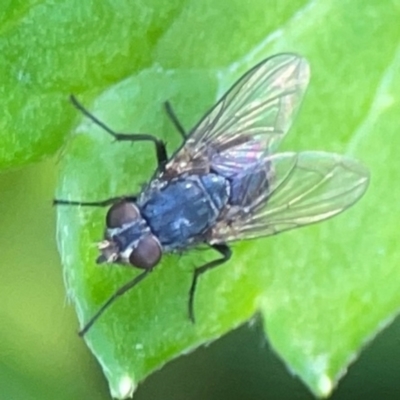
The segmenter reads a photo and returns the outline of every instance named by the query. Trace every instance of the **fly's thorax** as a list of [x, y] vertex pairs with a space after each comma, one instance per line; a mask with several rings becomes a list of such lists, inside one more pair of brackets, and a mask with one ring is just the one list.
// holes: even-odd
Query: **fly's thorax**
[[227, 203], [230, 195], [230, 184], [225, 178], [217, 174], [211, 173], [203, 175], [186, 174], [167, 181], [155, 180], [140, 196], [137, 203], [142, 215], [151, 231], [157, 238], [166, 252], [184, 249], [203, 241], [204, 234], [217, 220], [221, 212]]
[[118, 263], [126, 264], [145, 269], [151, 269], [158, 263], [162, 255], [162, 248], [157, 238], [151, 232], [145, 220], [142, 216], [139, 209], [135, 203], [123, 200], [112, 205], [107, 214], [106, 219], [106, 228], [103, 241], [99, 243], [98, 247], [101, 254], [98, 258], [97, 262]]

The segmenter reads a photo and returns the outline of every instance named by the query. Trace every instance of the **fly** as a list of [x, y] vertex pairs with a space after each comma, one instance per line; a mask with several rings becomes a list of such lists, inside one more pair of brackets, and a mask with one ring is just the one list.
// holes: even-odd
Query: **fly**
[[185, 132], [169, 103], [166, 103], [166, 111], [183, 139], [182, 146], [169, 158], [165, 143], [151, 134], [117, 134], [89, 112], [71, 95], [71, 101], [83, 114], [119, 141], [148, 141], [153, 143], [158, 165], [153, 177], [141, 192], [133, 196], [124, 196], [91, 202], [53, 200], [56, 205], [110, 206], [106, 215], [104, 239], [98, 245], [100, 254], [96, 262], [132, 265], [143, 270], [140, 274], [117, 290], [79, 332], [82, 337], [114, 300], [141, 282], [160, 261], [164, 253], [183, 251], [205, 243], [219, 253], [219, 257], [194, 270], [188, 298], [188, 317], [195, 322], [194, 297], [199, 277], [206, 272], [228, 261], [233, 253], [227, 243], [271, 235], [324, 220], [340, 213], [355, 203], [365, 193], [369, 180], [369, 172], [356, 161], [341, 155], [315, 151], [274, 153], [290, 128], [299, 108], [309, 81], [310, 71], [307, 61], [296, 54], [279, 54], [266, 59], [247, 72], [233, 86], [209, 111], [189, 133]]

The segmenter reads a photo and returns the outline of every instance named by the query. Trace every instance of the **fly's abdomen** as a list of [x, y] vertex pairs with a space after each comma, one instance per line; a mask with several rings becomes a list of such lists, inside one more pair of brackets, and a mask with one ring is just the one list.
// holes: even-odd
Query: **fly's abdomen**
[[159, 190], [152, 190], [141, 208], [141, 214], [146, 219], [151, 230], [165, 248], [173, 250], [183, 248], [189, 244], [201, 241], [203, 233], [215, 223], [222, 209], [226, 204], [229, 198], [229, 184], [226, 179], [215, 174], [209, 174], [202, 176], [192, 176], [169, 182], [166, 186]]
[[268, 162], [261, 162], [257, 163], [254, 163], [230, 178], [231, 184], [231, 190], [229, 204], [244, 207], [248, 207], [258, 198], [263, 194], [267, 195], [269, 187], [268, 175], [270, 172], [270, 166]]

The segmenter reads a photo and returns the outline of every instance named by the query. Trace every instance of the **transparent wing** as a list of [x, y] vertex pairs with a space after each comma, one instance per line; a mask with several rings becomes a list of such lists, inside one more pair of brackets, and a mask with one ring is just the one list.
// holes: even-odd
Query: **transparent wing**
[[225, 172], [229, 175], [236, 172], [249, 163], [260, 159], [267, 152], [271, 152], [277, 146], [289, 129], [297, 112], [308, 84], [310, 72], [306, 60], [294, 54], [280, 54], [265, 60], [246, 73], [203, 118], [190, 133], [185, 143], [171, 159], [166, 168], [177, 172], [209, 170], [211, 164], [213, 169], [221, 173]]
[[[369, 178], [369, 171], [356, 161], [340, 155], [321, 152], [303, 152], [301, 153], [281, 153], [266, 158], [260, 168], [264, 168], [268, 184], [268, 188], [261, 193], [246, 207], [232, 207], [225, 221], [221, 221], [216, 225], [211, 234], [211, 242], [222, 242], [266, 236], [321, 221], [338, 214], [354, 204], [363, 194], [368, 186]], [[246, 182], [244, 191], [254, 187], [251, 182]], [[258, 179], [255, 173], [252, 179]]]

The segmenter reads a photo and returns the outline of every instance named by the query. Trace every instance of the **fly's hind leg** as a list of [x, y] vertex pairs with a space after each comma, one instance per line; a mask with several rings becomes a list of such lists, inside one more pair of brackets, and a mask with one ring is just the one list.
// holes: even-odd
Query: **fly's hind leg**
[[86, 109], [75, 97], [71, 94], [70, 99], [74, 106], [86, 116], [112, 136], [118, 141], [129, 141], [133, 142], [138, 141], [150, 141], [154, 143], [155, 147], [156, 156], [158, 164], [158, 168], [160, 169], [164, 166], [168, 159], [166, 147], [165, 143], [161, 140], [152, 135], [148, 134], [136, 133], [131, 134], [119, 133], [115, 132]]
[[220, 253], [222, 257], [207, 263], [204, 265], [195, 269], [193, 276], [192, 283], [189, 292], [189, 297], [188, 306], [189, 316], [190, 320], [194, 323], [195, 322], [194, 307], [194, 296], [198, 280], [201, 275], [206, 272], [221, 265], [230, 259], [232, 254], [232, 250], [225, 244], [215, 244], [210, 246]]

